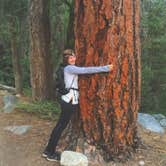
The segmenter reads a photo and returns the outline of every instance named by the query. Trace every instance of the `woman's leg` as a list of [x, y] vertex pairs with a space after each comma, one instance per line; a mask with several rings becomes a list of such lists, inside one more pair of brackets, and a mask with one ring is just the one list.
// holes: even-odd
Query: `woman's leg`
[[47, 147], [46, 146], [46, 151], [50, 153], [51, 154], [53, 154], [55, 151], [55, 149], [59, 140], [60, 137], [63, 131], [66, 127], [69, 122], [74, 111], [73, 109], [75, 108], [71, 103], [67, 103], [63, 101], [61, 101], [61, 107], [62, 113], [61, 111], [60, 117], [56, 125], [51, 134]]

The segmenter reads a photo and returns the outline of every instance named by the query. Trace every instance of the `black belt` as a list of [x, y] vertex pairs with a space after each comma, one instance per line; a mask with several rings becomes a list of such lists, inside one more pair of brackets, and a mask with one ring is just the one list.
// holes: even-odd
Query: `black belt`
[[79, 91], [79, 89], [75, 88], [68, 88], [70, 89]]

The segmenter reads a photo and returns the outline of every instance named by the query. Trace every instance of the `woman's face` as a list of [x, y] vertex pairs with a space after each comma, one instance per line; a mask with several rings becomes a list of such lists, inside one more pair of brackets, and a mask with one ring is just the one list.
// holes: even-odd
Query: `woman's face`
[[76, 56], [74, 54], [68, 57], [68, 64], [73, 65], [75, 65], [76, 61]]

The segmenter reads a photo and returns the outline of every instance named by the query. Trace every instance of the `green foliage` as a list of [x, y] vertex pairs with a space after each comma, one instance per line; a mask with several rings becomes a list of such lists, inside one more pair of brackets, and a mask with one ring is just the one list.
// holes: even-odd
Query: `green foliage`
[[[12, 63], [11, 56], [9, 56], [10, 54], [10, 52], [6, 52], [4, 51], [1, 56], [0, 59], [0, 83], [2, 84], [13, 85], [14, 80], [13, 71], [12, 69], [11, 71], [12, 67]], [[4, 47], [3, 49], [5, 49]]]
[[151, 68], [147, 65], [145, 66], [143, 66], [142, 71], [142, 103], [140, 104], [142, 104], [141, 108], [142, 106], [142, 111], [147, 112], [151, 112], [152, 108], [153, 110], [154, 105], [151, 103], [154, 103], [153, 98], [150, 96], [153, 96], [152, 87], [150, 85], [151, 81], [154, 76]]
[[3, 51], [1, 55], [0, 64], [0, 83], [12, 86], [14, 86], [14, 76], [12, 63], [11, 52], [11, 30], [14, 34], [15, 33], [17, 44], [18, 53], [20, 54], [21, 60], [21, 65], [24, 66], [23, 69], [23, 81], [24, 87], [28, 86], [30, 81], [29, 80], [29, 60], [27, 56], [28, 54], [27, 50], [29, 49], [28, 40], [28, 26], [27, 20], [28, 4], [28, 0], [12, 1], [14, 0], [1, 0], [0, 3], [0, 10], [1, 8], [0, 16], [1, 20], [0, 29], [0, 42], [3, 46]]
[[27, 112], [36, 114], [40, 116], [42, 118], [46, 119], [50, 119], [54, 120], [56, 119], [58, 114], [59, 114], [60, 110], [58, 103], [54, 102], [46, 101], [42, 102], [44, 101], [40, 102], [19, 102], [16, 106], [17, 109]]
[[[51, 101], [34, 101], [36, 102], [29, 101], [25, 101], [27, 100], [23, 101], [21, 100], [17, 103], [16, 108], [19, 110], [30, 113], [37, 114], [35, 115], [42, 117], [40, 118], [47, 119], [56, 120], [57, 116], [58, 118], [57, 114], [58, 116], [60, 112], [60, 107], [58, 103], [59, 102]], [[32, 95], [32, 91], [30, 87], [27, 87], [23, 89], [23, 92], [24, 96], [28, 96], [30, 98]]]
[[32, 90], [30, 86], [28, 87], [27, 85], [27, 87], [23, 89], [23, 94], [26, 96], [31, 97], [32, 95]]
[[29, 58], [28, 56], [23, 56], [25, 57], [21, 59], [22, 70], [23, 76], [23, 84], [25, 88], [31, 87], [30, 86], [30, 69], [29, 65], [30, 67]]
[[[0, 0], [0, 17], [1, 21], [0, 28], [0, 43], [2, 43], [4, 47], [4, 51], [3, 56], [0, 60], [0, 82], [7, 85], [14, 86], [14, 79], [12, 63], [11, 54], [11, 44], [10, 46], [11, 38], [11, 29], [16, 34], [17, 40], [17, 46], [21, 59], [20, 58], [22, 68], [23, 78], [23, 87], [25, 88], [30, 86], [30, 78], [29, 49], [30, 51], [29, 44], [29, 37], [28, 14], [28, 0], [12, 1], [14, 0]], [[73, 0], [64, 1], [60, 0], [50, 0], [50, 11], [51, 33], [51, 51], [53, 63], [55, 69], [60, 63], [62, 58], [61, 57], [67, 38], [67, 31], [69, 20], [70, 8], [68, 7], [73, 5]], [[15, 23], [11, 27], [11, 22]]]
[[166, 10], [166, 1], [164, 0], [160, 0], [152, 1], [146, 0], [142, 2], [142, 17], [141, 21], [142, 39], [142, 106], [141, 111], [154, 113], [155, 112], [159, 112], [165, 114], [165, 110], [166, 106], [165, 102], [166, 98], [166, 64], [166, 49], [165, 45], [166, 45]]
[[[51, 0], [50, 11], [51, 30], [51, 52], [54, 64], [54, 68], [56, 68], [60, 63], [62, 59], [61, 56], [64, 49], [64, 45], [65, 45], [67, 37], [67, 29], [69, 18], [69, 13], [70, 11], [68, 7], [64, 2], [65, 1], [59, 0], [55, 0], [57, 1]], [[70, 3], [72, 2], [68, 1], [70, 5]]]

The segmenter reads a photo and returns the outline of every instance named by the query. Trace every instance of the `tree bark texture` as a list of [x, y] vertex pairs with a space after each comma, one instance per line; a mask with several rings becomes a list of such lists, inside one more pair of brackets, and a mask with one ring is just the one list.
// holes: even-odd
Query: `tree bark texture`
[[98, 66], [110, 64], [114, 65], [113, 71], [109, 73], [104, 73], [82, 76], [80, 76], [79, 84], [80, 94], [80, 112], [83, 125], [83, 130], [87, 139], [90, 143], [100, 147], [104, 152], [105, 159], [108, 160], [117, 156], [122, 157], [122, 154], [128, 154], [135, 146], [137, 142], [137, 130], [136, 126], [137, 114], [140, 104], [140, 93], [141, 77], [140, 68], [141, 70], [140, 61], [140, 47], [139, 28], [140, 12], [139, 0], [75, 0], [75, 48], [78, 59], [77, 63], [81, 66]]
[[30, 48], [31, 46], [30, 59], [31, 79], [32, 91], [32, 95], [34, 100], [39, 100], [50, 99], [52, 96], [52, 78], [53, 80], [52, 71], [52, 67], [50, 51], [50, 32], [49, 11], [49, 0], [48, 1], [44, 0], [31, 0], [30, 3], [30, 17], [29, 15], [30, 23]]
[[67, 1], [65, 1], [66, 3], [66, 5], [68, 5], [69, 14], [69, 18], [67, 28], [67, 36], [65, 46], [65, 48], [69, 48], [73, 49], [74, 45], [75, 38], [74, 37], [74, 0], [72, 0], [71, 3], [67, 3]]
[[15, 20], [11, 19], [11, 26], [10, 30], [11, 34], [11, 48], [12, 58], [12, 62], [14, 74], [15, 83], [16, 93], [22, 94], [23, 88], [22, 70], [20, 62], [20, 55], [18, 49], [17, 38], [16, 34], [17, 35], [15, 31], [15, 26], [14, 21]]

